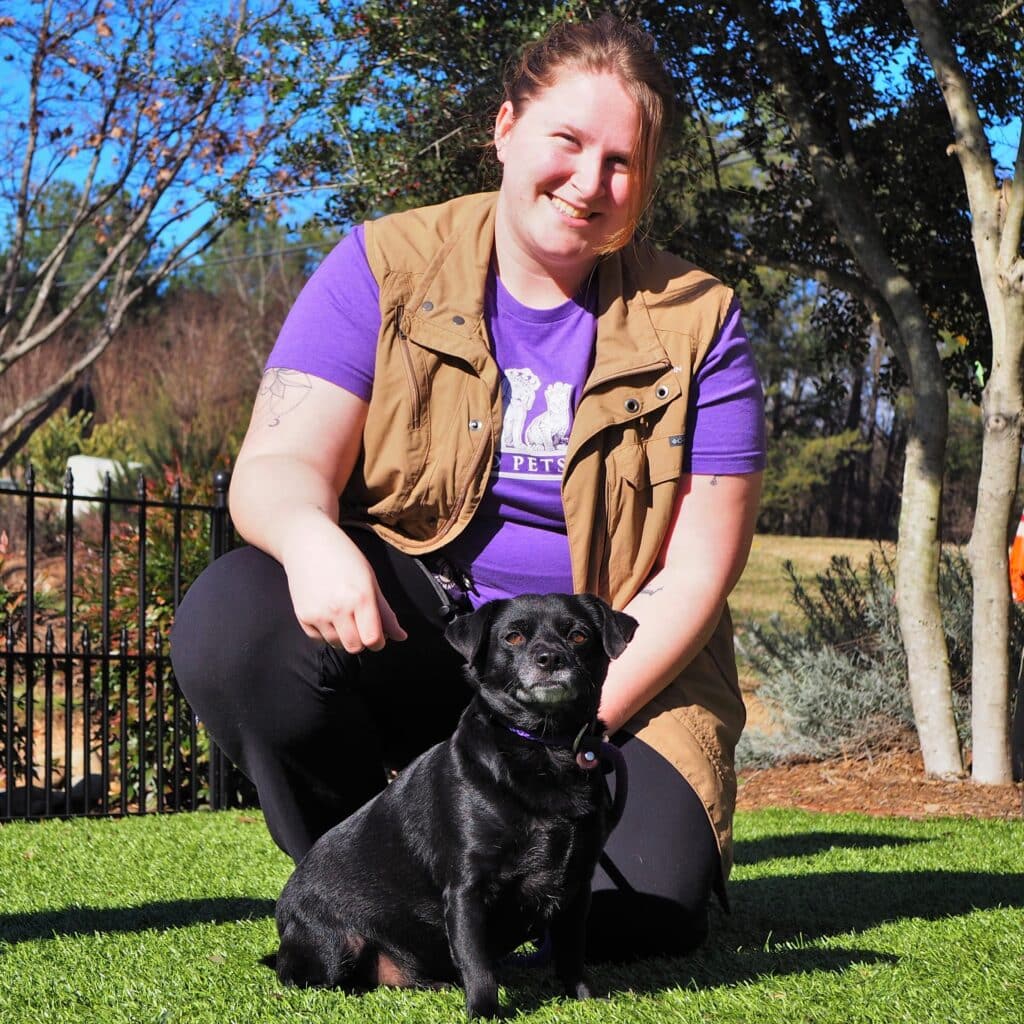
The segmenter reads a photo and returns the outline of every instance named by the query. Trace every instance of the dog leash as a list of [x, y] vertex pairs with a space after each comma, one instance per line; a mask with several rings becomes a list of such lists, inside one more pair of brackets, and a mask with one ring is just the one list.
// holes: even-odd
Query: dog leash
[[[607, 765], [605, 772], [613, 771], [616, 777], [615, 792], [610, 817], [610, 828], [614, 829], [622, 817], [628, 792], [628, 772], [624, 756], [616, 746], [598, 736], [588, 734], [593, 723], [585, 724], [574, 738], [540, 736], [514, 726], [506, 722], [501, 722], [505, 729], [520, 738], [552, 748], [570, 749], [575, 755], [577, 765], [584, 770], [592, 770], [603, 764]], [[545, 966], [552, 960], [552, 941], [548, 930], [535, 952], [511, 954], [504, 959], [505, 964], [531, 968]], [[601, 853], [601, 864], [605, 865], [606, 855]]]
[[552, 748], [569, 749], [575, 756], [577, 765], [584, 770], [593, 770], [603, 763], [608, 766], [606, 771], [613, 771], [616, 777], [615, 790], [609, 824], [613, 829], [622, 817], [628, 792], [628, 773], [624, 756], [616, 746], [598, 736], [588, 735], [593, 724], [585, 724], [574, 738], [540, 736], [506, 723], [502, 723], [509, 732], [524, 739]]

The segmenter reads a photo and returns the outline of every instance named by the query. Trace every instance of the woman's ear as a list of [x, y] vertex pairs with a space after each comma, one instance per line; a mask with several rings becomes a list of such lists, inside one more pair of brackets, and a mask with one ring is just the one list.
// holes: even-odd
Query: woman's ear
[[515, 115], [511, 101], [507, 100], [502, 103], [496, 116], [494, 130], [494, 139], [496, 155], [500, 162], [504, 162], [504, 151], [507, 139], [515, 121]]

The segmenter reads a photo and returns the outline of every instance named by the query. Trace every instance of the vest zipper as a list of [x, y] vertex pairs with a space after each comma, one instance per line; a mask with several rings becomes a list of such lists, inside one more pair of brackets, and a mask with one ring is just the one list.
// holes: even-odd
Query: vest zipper
[[411, 428], [416, 429], [420, 428], [422, 413], [423, 397], [416, 376], [409, 347], [409, 341], [401, 325], [405, 306], [400, 304], [395, 309], [395, 329], [400, 341], [399, 347], [406, 372], [412, 410], [411, 415]]

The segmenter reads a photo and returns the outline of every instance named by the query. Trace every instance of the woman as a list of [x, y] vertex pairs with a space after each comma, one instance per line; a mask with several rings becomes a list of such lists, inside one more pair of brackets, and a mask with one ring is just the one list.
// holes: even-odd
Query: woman
[[594, 591], [639, 620], [635, 640], [609, 672], [600, 715], [630, 768], [630, 800], [594, 881], [591, 957], [684, 951], [703, 941], [711, 891], [722, 894], [731, 862], [731, 822], [736, 789], [731, 756], [745, 717], [736, 678], [726, 598], [744, 567], [753, 531], [764, 459], [762, 396], [732, 291], [688, 264], [635, 239], [671, 108], [672, 88], [648, 35], [607, 15], [594, 22], [558, 25], [510, 70], [493, 133], [501, 190], [367, 222], [342, 241], [304, 288], [274, 348], [233, 477], [230, 506], [237, 529], [252, 544], [215, 562], [185, 596], [171, 642], [179, 684], [220, 745], [256, 784], [272, 836], [297, 861], [317, 837], [384, 786], [386, 773], [450, 732], [466, 699], [454, 657], [424, 601], [410, 596], [405, 555], [421, 556], [464, 607], [522, 592]]

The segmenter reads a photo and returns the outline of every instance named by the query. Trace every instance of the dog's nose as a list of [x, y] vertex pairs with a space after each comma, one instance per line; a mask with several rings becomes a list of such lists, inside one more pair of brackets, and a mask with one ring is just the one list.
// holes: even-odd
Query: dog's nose
[[534, 657], [534, 662], [538, 667], [547, 671], [552, 671], [564, 667], [566, 663], [565, 659], [562, 653], [558, 651], [549, 649], [543, 649], [535, 652]]

